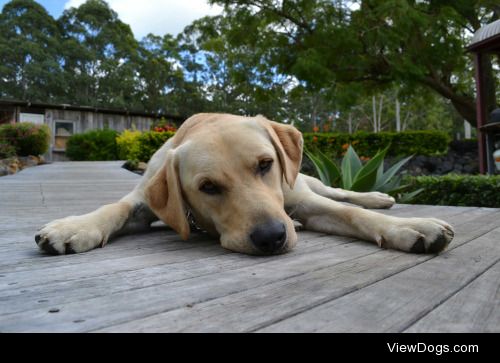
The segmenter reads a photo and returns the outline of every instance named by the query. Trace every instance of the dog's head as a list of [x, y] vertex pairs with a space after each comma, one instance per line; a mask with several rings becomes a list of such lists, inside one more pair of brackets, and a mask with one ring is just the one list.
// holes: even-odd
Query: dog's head
[[292, 188], [298, 174], [302, 156], [302, 135], [294, 127], [270, 121], [260, 116], [253, 118], [215, 114], [201, 114], [191, 118], [179, 129], [173, 141], [174, 147], [167, 152], [164, 165], [149, 182], [146, 188], [146, 199], [157, 216], [179, 233], [185, 240], [191, 230], [185, 214], [189, 208], [197, 223], [209, 232], [220, 236], [221, 245], [225, 248], [239, 252], [253, 254], [273, 254], [286, 252], [295, 246], [297, 238], [292, 221], [284, 209], [283, 182]]

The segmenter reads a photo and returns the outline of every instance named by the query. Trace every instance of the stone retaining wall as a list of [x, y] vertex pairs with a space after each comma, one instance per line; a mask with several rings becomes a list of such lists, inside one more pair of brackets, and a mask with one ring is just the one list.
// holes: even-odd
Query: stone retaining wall
[[450, 144], [448, 154], [441, 156], [416, 156], [410, 160], [404, 169], [408, 171], [410, 175], [443, 175], [451, 173], [464, 174], [478, 174], [479, 170], [478, 151], [477, 144], [473, 142], [455, 141]]
[[26, 157], [13, 157], [4, 159], [0, 159], [0, 177], [2, 176], [14, 174], [23, 169], [34, 166], [40, 165], [45, 163], [44, 157], [32, 156], [28, 156]]

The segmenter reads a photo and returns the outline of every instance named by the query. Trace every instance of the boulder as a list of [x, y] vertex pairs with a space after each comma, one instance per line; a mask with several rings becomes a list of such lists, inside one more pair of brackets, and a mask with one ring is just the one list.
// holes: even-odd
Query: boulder
[[36, 157], [38, 162], [38, 165], [42, 165], [46, 163], [45, 158], [44, 159], [43, 155], [40, 155]]
[[17, 158], [13, 158], [15, 159], [9, 163], [7, 167], [8, 173], [9, 174], [14, 174], [18, 172], [21, 168], [20, 167], [19, 159], [18, 161]]
[[27, 167], [30, 167], [37, 166], [39, 163], [38, 157], [34, 156], [28, 156], [24, 157], [20, 157], [18, 158], [20, 163], [21, 168], [23, 169]]

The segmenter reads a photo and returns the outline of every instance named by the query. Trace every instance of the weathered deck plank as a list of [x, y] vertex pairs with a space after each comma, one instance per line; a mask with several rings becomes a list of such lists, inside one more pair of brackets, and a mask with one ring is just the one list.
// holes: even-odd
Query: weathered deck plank
[[[202, 234], [183, 241], [167, 228], [158, 226], [152, 233], [123, 236], [101, 249], [78, 255], [49, 257], [39, 253], [32, 238], [36, 229], [52, 219], [90, 211], [103, 204], [115, 201], [132, 189], [139, 177], [120, 168], [119, 162], [85, 163], [60, 163], [27, 169], [14, 176], [0, 178], [0, 331], [356, 331], [500, 331], [498, 308], [498, 261], [500, 254], [497, 236], [500, 231], [500, 211], [496, 209], [400, 205], [383, 213], [404, 216], [431, 216], [445, 219], [455, 226], [457, 235], [449, 251], [439, 256], [422, 256], [378, 249], [375, 245], [346, 238], [301, 231], [297, 249], [287, 255], [262, 258], [230, 253]], [[473, 322], [456, 324], [462, 314], [475, 313]], [[57, 313], [48, 313], [53, 308], [59, 309]]]
[[438, 306], [500, 260], [500, 244], [498, 244], [498, 235], [500, 229], [496, 229], [473, 241], [452, 249], [438, 258], [433, 258], [423, 263], [382, 280], [370, 286], [308, 310], [300, 314], [263, 329], [264, 332], [290, 331], [339, 332], [372, 332], [383, 331], [398, 332], [402, 331]]
[[[417, 256], [392, 251], [376, 250], [373, 254], [366, 255], [327, 268], [315, 270], [304, 274], [232, 295], [216, 299], [188, 308], [184, 308], [149, 317], [136, 322], [130, 322], [106, 329], [106, 331], [126, 331], [130, 329], [142, 331], [164, 331], [168, 330], [191, 331], [222, 331], [228, 328], [237, 331], [252, 331], [262, 326], [268, 325], [274, 321], [279, 321], [335, 299], [396, 274], [426, 261], [438, 257], [430, 256]], [[469, 241], [463, 240], [450, 248], [453, 249]], [[303, 331], [303, 329], [294, 330], [290, 329], [286, 331]], [[235, 306], [231, 309], [227, 309], [228, 306]]]
[[421, 331], [436, 332], [453, 332], [457, 333], [476, 332], [498, 332], [500, 325], [500, 263], [497, 263], [480, 275], [467, 286], [407, 329], [404, 331], [412, 333]]

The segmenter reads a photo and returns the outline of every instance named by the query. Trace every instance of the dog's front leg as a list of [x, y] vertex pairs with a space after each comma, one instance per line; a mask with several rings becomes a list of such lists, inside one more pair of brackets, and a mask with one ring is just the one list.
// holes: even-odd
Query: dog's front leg
[[35, 240], [39, 248], [51, 254], [67, 254], [84, 252], [95, 248], [99, 246], [104, 246], [110, 237], [119, 233], [123, 233], [148, 228], [152, 221], [157, 219], [147, 206], [143, 200], [142, 193], [137, 189], [116, 203], [105, 205], [94, 211], [83, 215], [75, 216], [71, 216], [53, 221], [41, 228], [35, 237]]
[[377, 243], [380, 247], [389, 248], [416, 253], [437, 253], [445, 249], [452, 239], [454, 234], [452, 227], [444, 221], [432, 218], [398, 218], [355, 207], [347, 206], [311, 192], [304, 192], [295, 196], [296, 204], [293, 216], [301, 222], [306, 229], [332, 234], [349, 236]]
[[300, 177], [313, 192], [327, 198], [342, 202], [346, 202], [361, 206], [365, 208], [374, 209], [382, 209], [391, 208], [395, 202], [394, 198], [384, 193], [376, 192], [362, 192], [364, 193], [350, 191], [337, 188], [328, 187], [316, 178], [301, 174]]

